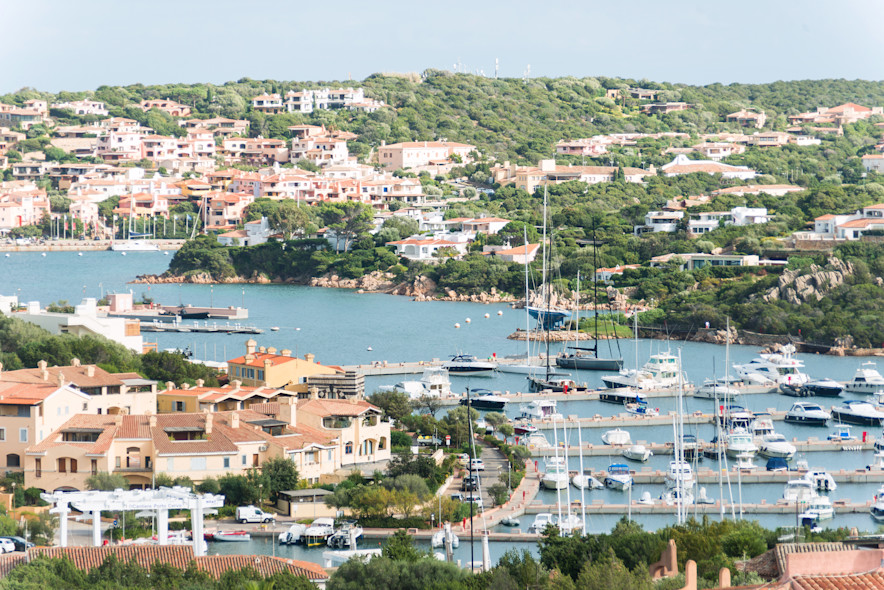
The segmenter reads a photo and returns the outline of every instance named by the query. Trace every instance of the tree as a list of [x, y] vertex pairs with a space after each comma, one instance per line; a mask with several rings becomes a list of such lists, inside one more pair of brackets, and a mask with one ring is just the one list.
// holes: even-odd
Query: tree
[[251, 485], [248, 479], [243, 475], [226, 474], [218, 478], [218, 482], [220, 487], [220, 493], [225, 496], [225, 504], [237, 506], [257, 503], [259, 497], [259, 493], [257, 488]]
[[408, 394], [397, 390], [390, 391], [377, 391], [368, 398], [369, 402], [383, 410], [385, 415], [397, 421], [411, 413], [412, 409]]
[[438, 410], [442, 407], [442, 401], [439, 397], [426, 394], [422, 394], [416, 399], [411, 401], [411, 404], [414, 410], [421, 411], [425, 410], [428, 415], [434, 416]]
[[500, 483], [496, 483], [491, 486], [488, 491], [494, 501], [495, 505], [503, 505], [508, 500], [509, 496], [509, 490], [506, 485]]
[[505, 443], [510, 437], [514, 436], [514, 428], [512, 424], [506, 423], [501, 425], [496, 429], [500, 434], [504, 436]]
[[334, 231], [337, 239], [336, 246], [336, 252], [340, 252], [340, 239], [344, 240], [344, 251], [348, 250], [352, 242], [360, 236], [367, 233], [371, 229], [372, 211], [370, 206], [354, 201], [348, 201], [341, 203], [328, 203], [320, 206], [320, 216], [327, 227]]
[[291, 240], [315, 232], [316, 228], [309, 207], [305, 206], [301, 207], [293, 199], [286, 199], [280, 202], [274, 211], [272, 211], [268, 217], [268, 224], [276, 231], [283, 233], [285, 240]]
[[125, 476], [121, 474], [104, 472], [99, 472], [89, 476], [86, 480], [86, 487], [91, 490], [95, 490], [112, 491], [116, 489], [129, 489], [129, 483]]
[[382, 555], [387, 558], [396, 561], [403, 561], [413, 563], [427, 556], [426, 552], [421, 551], [415, 546], [413, 538], [403, 529], [398, 529], [392, 536], [388, 538], [382, 549]]
[[285, 457], [279, 457], [271, 459], [263, 464], [261, 469], [268, 483], [268, 492], [273, 500], [277, 500], [279, 492], [296, 489], [298, 482], [299, 474], [293, 462]]

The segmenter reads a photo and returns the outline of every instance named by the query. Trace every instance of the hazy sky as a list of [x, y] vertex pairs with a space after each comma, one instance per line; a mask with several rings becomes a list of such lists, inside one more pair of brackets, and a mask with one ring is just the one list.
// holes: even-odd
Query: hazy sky
[[0, 0], [4, 55], [0, 76], [0, 93], [28, 86], [47, 91], [92, 89], [103, 84], [114, 85], [204, 81], [218, 83], [243, 77], [283, 80], [324, 80], [359, 79], [376, 72], [453, 68], [458, 61], [471, 72], [480, 69], [493, 76], [495, 57], [500, 59], [500, 76], [521, 76], [529, 63], [532, 76], [603, 75], [699, 84], [821, 78], [884, 79], [884, 3], [879, 0], [801, 1], [767, 0], [613, 0], [524, 1], [328, 0], [241, 1], [217, 0]]

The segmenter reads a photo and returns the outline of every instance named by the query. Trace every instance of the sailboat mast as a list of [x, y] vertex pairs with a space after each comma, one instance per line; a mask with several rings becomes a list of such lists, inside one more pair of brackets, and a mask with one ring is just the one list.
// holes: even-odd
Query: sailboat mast
[[577, 286], [575, 300], [575, 329], [574, 333], [575, 337], [575, 352], [579, 346], [579, 311], [580, 289], [580, 272], [578, 269], [577, 276]]
[[583, 456], [582, 431], [580, 422], [578, 422], [578, 434], [579, 456], [580, 480], [584, 484], [580, 487], [581, 493], [582, 528], [582, 534], [586, 535], [586, 521], [585, 498], [585, 488], [589, 483], [588, 479], [585, 475], [584, 469]]
[[[554, 469], [558, 470], [562, 469], [562, 464], [559, 459], [559, 453], [558, 434], [556, 426], [556, 419], [554, 413], [553, 418], [553, 426], [555, 450], [555, 464]], [[561, 527], [562, 517], [561, 504], [561, 489], [558, 480], [555, 481], [557, 500], [557, 507], [558, 525]], [[561, 529], [559, 527], [559, 533], [561, 536]], [[561, 474], [560, 470], [556, 472]]]
[[526, 364], [531, 365], [530, 350], [530, 341], [529, 337], [530, 327], [530, 315], [528, 311], [529, 301], [529, 272], [528, 251], [527, 226], [523, 227], [523, 231], [525, 246], [525, 286], [526, 330]]
[[596, 358], [598, 358], [598, 300], [597, 285], [598, 275], [597, 256], [598, 246], [596, 240], [595, 228], [593, 224], [593, 298], [594, 320], [594, 337], [593, 352]]
[[550, 376], [550, 313], [551, 291], [547, 282], [547, 271], [549, 251], [546, 246], [547, 230], [547, 205], [548, 195], [547, 188], [545, 185], [544, 190], [543, 217], [544, 259], [543, 266], [543, 287], [545, 290], [546, 307], [544, 315], [544, 322], [546, 345], [546, 354], [545, 367], [546, 371], [545, 378], [548, 383]]

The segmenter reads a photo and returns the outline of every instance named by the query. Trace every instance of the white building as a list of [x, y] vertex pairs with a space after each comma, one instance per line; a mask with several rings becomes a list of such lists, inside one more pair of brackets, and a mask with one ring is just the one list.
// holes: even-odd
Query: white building
[[639, 235], [644, 233], [673, 232], [677, 230], [679, 221], [684, 217], [684, 211], [649, 211], [645, 217], [645, 224], [634, 227], [634, 234]]
[[270, 234], [270, 229], [266, 216], [260, 219], [243, 224], [245, 229], [233, 231], [218, 235], [218, 240], [222, 245], [229, 246], [235, 245], [244, 246], [252, 246], [262, 244], [268, 241]]
[[758, 255], [722, 254], [686, 253], [679, 254], [671, 253], [651, 258], [650, 263], [650, 267], [663, 267], [671, 262], [678, 261], [679, 265], [679, 270], [694, 270], [702, 268], [706, 266], [722, 266], [731, 267], [758, 266], [760, 261]]
[[70, 333], [80, 337], [86, 335], [99, 335], [121, 344], [129, 349], [138, 353], [143, 353], [143, 340], [140, 330], [140, 321], [122, 318], [99, 316], [97, 308], [97, 301], [93, 298], [85, 298], [80, 304], [76, 306], [73, 314], [49, 312], [41, 308], [39, 302], [33, 301], [28, 303], [26, 311], [16, 313], [15, 317], [37, 325], [54, 334]]
[[867, 154], [862, 157], [862, 164], [867, 172], [875, 172], [879, 174], [884, 174], [884, 154]]
[[76, 115], [85, 115], [108, 116], [109, 114], [103, 102], [95, 101], [86, 99], [84, 100], [53, 104], [51, 108], [60, 109], [72, 110]]
[[799, 239], [822, 239], [855, 240], [860, 238], [866, 232], [878, 230], [884, 230], [884, 204], [877, 204], [865, 207], [853, 214], [827, 214], [814, 219], [814, 232], [797, 232], [793, 236]]
[[748, 180], [756, 177], [756, 172], [745, 166], [735, 166], [709, 160], [691, 160], [685, 154], [680, 154], [671, 162], [662, 166], [661, 169], [664, 175], [669, 177], [686, 174], [696, 173], [721, 174], [723, 178], [735, 178], [743, 180]]
[[697, 214], [695, 218], [688, 220], [688, 233], [696, 235], [706, 233], [717, 228], [722, 224], [743, 226], [764, 223], [771, 221], [766, 208], [736, 207], [730, 211], [714, 212], [705, 212]]
[[399, 241], [387, 242], [387, 246], [395, 246], [397, 255], [411, 260], [432, 261], [437, 259], [437, 254], [439, 250], [452, 250], [456, 252], [456, 258], [466, 254], [468, 247], [468, 242], [455, 241], [448, 239], [436, 238], [422, 239], [414, 237]]

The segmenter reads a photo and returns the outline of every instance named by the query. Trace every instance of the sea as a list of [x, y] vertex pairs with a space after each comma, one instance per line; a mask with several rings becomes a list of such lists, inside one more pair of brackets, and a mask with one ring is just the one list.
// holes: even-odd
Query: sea
[[[526, 342], [506, 339], [508, 335], [526, 326], [525, 312], [502, 303], [416, 302], [401, 296], [281, 284], [132, 284], [137, 275], [162, 273], [167, 268], [173, 252], [134, 252], [86, 251], [82, 252], [12, 253], [0, 257], [0, 295], [17, 295], [21, 302], [39, 301], [42, 306], [62, 300], [74, 305], [85, 297], [99, 298], [110, 292], [132, 292], [137, 300], [145, 296], [161, 304], [248, 308], [249, 318], [238, 322], [264, 330], [257, 335], [145, 333], [145, 341], [157, 342], [159, 350], [190, 350], [197, 359], [220, 362], [244, 354], [246, 341], [252, 337], [262, 346], [292, 350], [295, 355], [313, 354], [323, 364], [344, 365], [427, 361], [464, 353], [486, 358], [526, 354]], [[694, 342], [639, 339], [600, 342], [601, 354], [621, 353], [626, 367], [644, 364], [650, 354], [667, 351], [680, 355], [688, 380], [696, 384], [725, 374], [725, 346]], [[321, 551], [299, 547], [279, 547], [269, 539], [255, 539], [248, 543], [212, 543], [210, 553], [272, 554], [321, 562]], [[865, 359], [799, 353], [811, 378], [850, 379]], [[798, 454], [815, 469], [862, 468], [873, 463], [873, 452], [838, 451]], [[504, 392], [527, 391], [525, 376], [501, 373], [494, 377], [452, 377], [452, 391], [460, 392], [469, 387]], [[737, 487], [734, 480], [730, 491], [724, 490], [725, 497], [749, 503], [775, 503], [782, 493], [782, 484], [756, 484]], [[559, 410], [564, 416], [612, 416], [623, 409], [595, 401], [560, 401]], [[797, 400], [781, 394], [743, 396], [735, 402], [755, 411], [786, 410]], [[833, 500], [869, 501], [878, 491], [878, 484], [844, 484], [831, 494]], [[778, 423], [774, 427], [788, 439], [825, 438], [831, 429]], [[853, 527], [872, 532], [877, 526], [867, 513], [837, 515], [823, 527]], [[671, 425], [642, 427], [631, 434], [634, 441], [660, 442], [673, 440]], [[650, 531], [674, 523], [674, 514], [630, 515]], [[622, 515], [597, 515], [586, 518], [588, 532], [608, 532]], [[612, 490], [588, 491], [586, 501], [627, 504], [626, 493]], [[793, 526], [795, 515], [745, 515], [766, 527]], [[390, 375], [365, 378], [367, 392], [421, 375]], [[745, 363], [758, 355], [758, 347], [732, 345], [729, 350], [730, 364]], [[490, 543], [493, 560], [511, 547], [537, 552], [536, 543]], [[602, 469], [622, 458], [613, 456], [584, 458], [584, 469]], [[601, 388], [601, 372], [571, 371], [577, 381]], [[713, 401], [685, 398], [685, 411], [713, 411]], [[708, 441], [715, 435], [713, 425], [685, 426], [686, 431]], [[583, 428], [579, 435], [584, 442], [599, 443], [606, 428]], [[663, 413], [676, 407], [674, 398], [652, 398], [649, 402]], [[647, 491], [656, 499], [663, 487], [636, 485], [631, 493], [634, 500]], [[639, 468], [663, 469], [670, 458], [660, 455]], [[536, 502], [554, 505], [558, 500], [556, 492], [542, 491]], [[854, 427], [854, 435], [883, 436], [879, 428]], [[462, 542], [456, 558], [469, 561], [469, 543]], [[562, 501], [578, 499], [580, 492], [573, 489], [563, 494]], [[718, 486], [706, 485], [709, 498], [719, 498]], [[518, 528], [526, 530], [535, 517], [526, 514]], [[560, 352], [568, 343], [551, 343], [550, 353]], [[512, 417], [518, 414], [518, 404], [511, 404], [505, 412]], [[576, 445], [578, 431], [571, 428], [567, 438]], [[579, 458], [570, 458], [571, 469], [579, 468]], [[831, 406], [831, 400], [816, 398], [816, 402]], [[537, 354], [537, 344], [531, 344], [533, 354]], [[713, 467], [708, 458], [702, 467]], [[755, 459], [762, 470], [763, 458]]]

